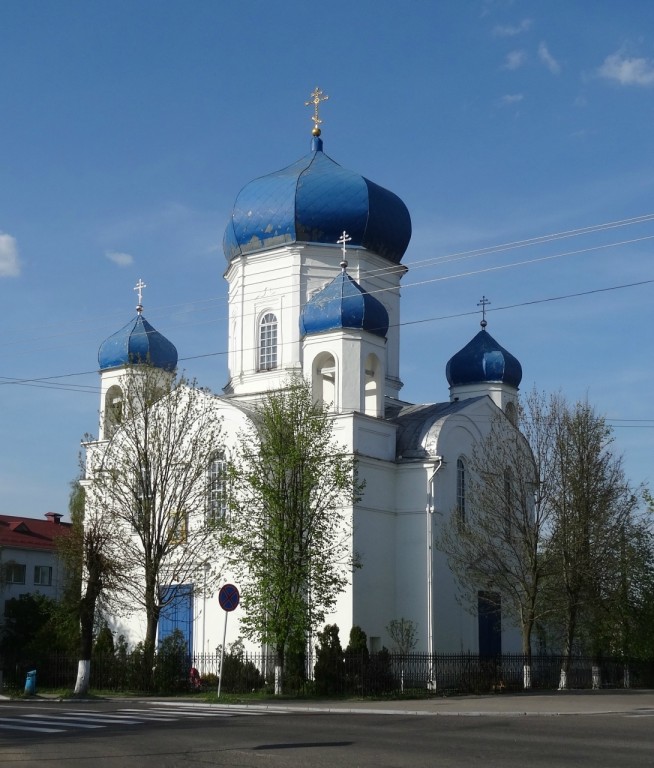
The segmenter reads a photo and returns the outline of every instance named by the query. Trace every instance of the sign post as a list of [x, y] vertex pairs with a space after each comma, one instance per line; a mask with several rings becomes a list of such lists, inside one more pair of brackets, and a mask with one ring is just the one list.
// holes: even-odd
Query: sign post
[[228, 614], [235, 609], [239, 605], [240, 597], [239, 592], [236, 586], [232, 584], [225, 584], [219, 591], [218, 599], [221, 607], [225, 613], [223, 639], [221, 647], [221, 651], [217, 697], [220, 697], [223, 674], [223, 667], [226, 637], [227, 621]]

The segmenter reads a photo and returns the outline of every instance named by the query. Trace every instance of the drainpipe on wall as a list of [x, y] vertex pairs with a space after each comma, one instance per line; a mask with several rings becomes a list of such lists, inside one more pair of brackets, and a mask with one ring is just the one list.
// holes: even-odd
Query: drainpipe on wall
[[443, 463], [443, 458], [437, 455], [434, 459], [434, 467], [428, 481], [426, 515], [427, 537], [427, 629], [428, 639], [427, 648], [429, 656], [429, 669], [428, 690], [436, 689], [436, 682], [434, 678], [433, 669], [434, 640], [433, 635], [433, 534], [432, 517], [435, 511], [435, 478]]

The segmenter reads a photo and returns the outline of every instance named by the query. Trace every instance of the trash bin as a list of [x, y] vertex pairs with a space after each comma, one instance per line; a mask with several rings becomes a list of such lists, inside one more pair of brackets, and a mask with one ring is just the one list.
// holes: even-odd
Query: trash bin
[[26, 695], [36, 695], [36, 677], [37, 673], [35, 669], [27, 672], [26, 680], [25, 685], [25, 691], [24, 691]]

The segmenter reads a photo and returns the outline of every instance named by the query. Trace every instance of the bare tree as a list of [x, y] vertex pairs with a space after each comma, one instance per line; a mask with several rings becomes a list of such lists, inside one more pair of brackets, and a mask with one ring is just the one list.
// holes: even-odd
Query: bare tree
[[555, 458], [554, 423], [563, 404], [558, 396], [549, 398], [533, 390], [521, 404], [517, 428], [501, 413], [493, 420], [486, 438], [475, 447], [468, 467], [466, 489], [465, 519], [461, 510], [455, 510], [438, 537], [437, 546], [447, 555], [449, 566], [457, 577], [462, 603], [477, 611], [479, 593], [483, 590], [486, 600], [493, 600], [515, 620], [521, 631], [523, 653], [525, 657], [524, 686], [530, 688], [532, 636], [536, 621], [548, 611], [539, 599], [542, 584], [551, 571], [543, 546], [552, 509], [551, 488], [549, 478]]
[[176, 598], [176, 586], [188, 583], [204, 584], [211, 590], [218, 576], [213, 568], [205, 569], [205, 563], [215, 562], [221, 520], [216, 518], [207, 503], [209, 463], [221, 446], [221, 429], [214, 398], [183, 378], [175, 378], [163, 371], [141, 364], [128, 369], [122, 383], [120, 407], [112, 416], [117, 428], [108, 442], [87, 443], [87, 514], [100, 516], [109, 512], [120, 530], [114, 541], [122, 556], [121, 585], [132, 607], [144, 610], [146, 618], [145, 648], [146, 670], [152, 670], [158, 622], [162, 609]]
[[391, 620], [387, 626], [386, 630], [397, 652], [404, 655], [411, 653], [414, 649], [418, 642], [417, 635], [418, 626], [416, 622], [407, 619], [403, 618]]
[[245, 613], [243, 625], [246, 636], [271, 646], [276, 654], [275, 690], [281, 694], [281, 675], [286, 653], [303, 654], [311, 635], [322, 623], [348, 581], [354, 561], [350, 546], [348, 510], [359, 495], [354, 458], [334, 442], [333, 418], [324, 404], [314, 402], [310, 388], [303, 379], [293, 379], [285, 388], [268, 392], [254, 409], [252, 428], [241, 436], [239, 445], [230, 463], [231, 495], [231, 513], [226, 541], [232, 568], [239, 575]]

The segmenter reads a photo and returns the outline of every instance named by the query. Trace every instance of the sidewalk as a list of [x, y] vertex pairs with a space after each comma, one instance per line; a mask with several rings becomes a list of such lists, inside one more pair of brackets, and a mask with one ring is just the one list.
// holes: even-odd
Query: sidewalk
[[[533, 715], [546, 716], [569, 715], [585, 715], [615, 713], [646, 714], [654, 716], [654, 690], [618, 690], [543, 692], [452, 697], [435, 697], [431, 699], [375, 701], [347, 701], [301, 702], [283, 701], [277, 706], [286, 710], [295, 708], [299, 711], [403, 714], [453, 716], [520, 716]], [[272, 703], [268, 705], [247, 705], [253, 707], [261, 706], [273, 710], [278, 707]]]
[[[654, 717], [654, 689], [637, 689], [617, 690], [579, 690], [534, 692], [442, 697], [437, 696], [427, 699], [375, 700], [303, 700], [281, 699], [276, 701], [236, 704], [220, 701], [209, 703], [195, 699], [191, 704], [200, 707], [220, 707], [247, 710], [288, 711], [328, 713], [380, 714], [428, 716], [548, 716], [610, 714], [628, 714]], [[34, 700], [63, 699], [49, 694], [37, 695]], [[151, 703], [158, 701], [156, 696], [141, 699]], [[122, 696], [114, 696], [107, 700], [120, 700]], [[129, 701], [137, 701], [139, 697], [130, 697]], [[1, 700], [9, 697], [0, 696]]]

